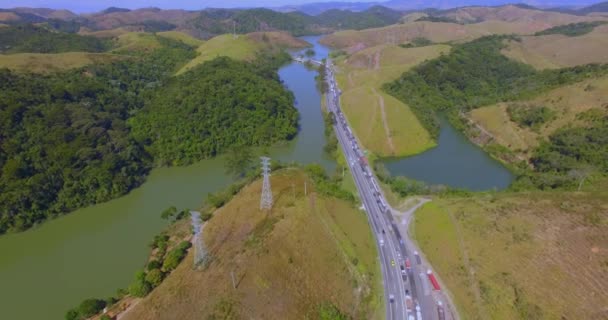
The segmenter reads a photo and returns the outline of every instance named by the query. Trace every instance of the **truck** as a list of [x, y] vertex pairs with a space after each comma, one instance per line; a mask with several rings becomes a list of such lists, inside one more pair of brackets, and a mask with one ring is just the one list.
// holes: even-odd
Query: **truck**
[[406, 311], [409, 313], [413, 311], [414, 305], [413, 307], [413, 302], [412, 298], [409, 294], [405, 296], [405, 301]]
[[430, 269], [427, 270], [427, 275], [432, 285], [434, 290], [436, 291], [440, 291], [440, 286], [437, 280], [434, 275]]
[[416, 303], [416, 314], [417, 320], [421, 320], [423, 319], [421, 313], [421, 309], [418, 303]]
[[411, 269], [411, 263], [409, 258], [408, 256], [405, 260], [405, 265], [408, 270]]

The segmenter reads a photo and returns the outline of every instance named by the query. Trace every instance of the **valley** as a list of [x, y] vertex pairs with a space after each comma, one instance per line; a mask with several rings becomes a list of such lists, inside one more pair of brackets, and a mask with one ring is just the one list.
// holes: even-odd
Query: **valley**
[[[606, 317], [608, 245], [608, 139], [608, 6], [604, 3], [586, 6], [512, 4], [476, 5], [402, 3], [398, 0], [379, 3], [310, 3], [267, 7], [186, 9], [179, 0], [173, 8], [113, 7], [83, 14], [70, 8], [0, 8], [0, 235], [0, 310], [11, 319], [105, 320], [110, 319], [395, 319], [418, 320], [471, 319], [602, 319]], [[272, 210], [259, 210], [262, 185], [258, 156], [271, 156]], [[189, 212], [199, 213], [203, 222], [201, 243], [194, 234]]]

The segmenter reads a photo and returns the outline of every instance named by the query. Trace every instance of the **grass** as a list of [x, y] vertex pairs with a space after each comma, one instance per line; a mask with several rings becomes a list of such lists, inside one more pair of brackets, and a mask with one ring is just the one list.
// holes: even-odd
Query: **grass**
[[501, 51], [503, 54], [510, 58], [529, 64], [538, 69], [550, 69], [568, 67], [592, 63], [608, 63], [608, 25], [603, 25], [595, 28], [592, 32], [579, 36], [572, 37], [564, 35], [524, 36], [521, 42], [511, 41], [507, 43], [507, 47]]
[[608, 269], [608, 214], [606, 202], [608, 195], [605, 191], [571, 193], [479, 194], [470, 198], [449, 198], [437, 199], [417, 210], [411, 232], [423, 251], [452, 293], [459, 312], [465, 319], [537, 319], [541, 317], [548, 319], [585, 319], [602, 318], [606, 311], [603, 307], [608, 299], [608, 278], [604, 277]]
[[201, 45], [201, 44], [205, 42], [201, 40], [193, 37], [185, 33], [177, 31], [167, 31], [163, 32], [160, 32], [156, 33], [157, 35], [174, 40], [180, 41], [188, 45], [193, 47], [197, 47]]
[[0, 55], [0, 68], [7, 68], [14, 71], [21, 72], [48, 73], [76, 68], [82, 67], [90, 64], [107, 63], [111, 62], [115, 60], [125, 58], [122, 56], [113, 54], [97, 53], [73, 52], [67, 52], [69, 53], [49, 54], [27, 53], [22, 53], [6, 55]]
[[[342, 312], [353, 318], [380, 319], [383, 311], [381, 275], [377, 259], [376, 247], [364, 213], [349, 203], [315, 194], [313, 184], [301, 170], [287, 169], [273, 173], [271, 180], [275, 203], [271, 212], [266, 213], [258, 210], [261, 185], [259, 180], [245, 187], [233, 200], [217, 211], [204, 228], [204, 239], [211, 258], [207, 267], [202, 270], [192, 270], [192, 252], [162, 284], [124, 315], [124, 319], [206, 319], [213, 315], [224, 319], [229, 313], [234, 319], [243, 318], [267, 319], [272, 318], [289, 319], [316, 318], [318, 306], [328, 303], [334, 305]], [[303, 184], [308, 180], [308, 196], [304, 195]], [[237, 288], [232, 287], [231, 272], [234, 272]]]
[[122, 52], [143, 51], [147, 52], [161, 47], [160, 43], [154, 34], [150, 33], [138, 32], [127, 32], [129, 33], [120, 34], [115, 40], [115, 48], [111, 51], [118, 53]]
[[189, 62], [176, 73], [180, 74], [200, 64], [220, 56], [226, 56], [238, 60], [249, 60], [254, 58], [256, 53], [261, 48], [258, 44], [251, 40], [247, 37], [242, 35], [235, 37], [231, 35], [220, 35], [206, 41], [197, 48], [198, 56]]
[[476, 109], [471, 111], [470, 118], [477, 123], [492, 135], [495, 142], [512, 150], [522, 158], [529, 158], [534, 148], [543, 140], [558, 129], [567, 125], [576, 126], [584, 126], [585, 122], [577, 119], [577, 115], [591, 109], [596, 109], [608, 115], [608, 96], [604, 93], [608, 91], [608, 77], [587, 80], [555, 89], [540, 95], [533, 99], [515, 103], [521, 105], [544, 106], [554, 111], [559, 116], [536, 129], [522, 127], [511, 120], [506, 110], [507, 104], [501, 103]]
[[407, 105], [382, 91], [381, 87], [384, 83], [394, 80], [411, 67], [427, 59], [431, 59], [449, 50], [448, 46], [440, 45], [417, 48], [406, 49], [395, 46], [387, 46], [383, 45], [362, 50], [346, 58], [337, 59], [337, 80], [342, 91], [342, 107], [358, 138], [366, 149], [381, 157], [392, 156], [404, 156], [419, 153], [434, 146], [434, 142]]

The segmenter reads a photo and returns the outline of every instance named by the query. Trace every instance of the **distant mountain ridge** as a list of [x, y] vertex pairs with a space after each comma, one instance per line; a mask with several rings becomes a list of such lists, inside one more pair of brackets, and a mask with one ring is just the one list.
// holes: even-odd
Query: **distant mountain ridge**
[[[235, 32], [240, 34], [263, 31], [286, 31], [296, 36], [325, 33], [348, 29], [359, 30], [386, 26], [408, 20], [404, 16], [409, 13], [420, 12], [424, 15], [421, 19], [434, 22], [476, 23], [489, 20], [514, 21], [521, 18], [537, 20], [552, 11], [554, 21], [545, 27], [557, 26], [563, 21], [570, 23], [574, 16], [583, 16], [592, 12], [608, 12], [608, 1], [577, 9], [539, 9], [528, 3], [498, 6], [469, 6], [446, 9], [439, 9], [449, 4], [474, 2], [470, 0], [445, 1], [435, 0], [430, 2], [397, 0], [382, 2], [392, 7], [381, 6], [371, 2], [348, 3], [342, 2], [333, 2], [302, 5], [303, 11], [290, 10], [301, 6], [293, 6], [287, 11], [275, 10], [264, 8], [242, 9], [209, 9], [194, 11], [179, 9], [164, 10], [152, 7], [132, 10], [124, 8], [111, 7], [96, 13], [79, 15], [67, 10], [58, 10], [43, 8], [24, 8], [0, 9], [0, 23], [11, 25], [27, 23], [45, 25], [51, 29], [71, 33], [87, 33], [120, 28], [124, 31], [139, 31], [156, 32], [174, 30], [181, 31], [202, 39], [210, 38], [216, 35]], [[432, 5], [436, 7], [419, 10], [398, 10], [393, 8], [406, 4], [409, 6]], [[503, 0], [490, 0], [491, 5]], [[308, 14], [315, 11], [316, 15]], [[538, 1], [534, 3], [546, 3]]]

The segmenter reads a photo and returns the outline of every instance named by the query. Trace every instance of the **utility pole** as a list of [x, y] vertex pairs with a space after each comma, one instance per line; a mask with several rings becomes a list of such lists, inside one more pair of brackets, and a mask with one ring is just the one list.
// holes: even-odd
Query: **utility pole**
[[234, 290], [235, 288], [236, 290], [236, 284], [234, 275], [234, 271], [231, 271], [231, 277]]
[[307, 196], [307, 182], [306, 181], [304, 182], [305, 188], [304, 187], [305, 192], [305, 196]]
[[263, 185], [260, 203], [260, 210], [268, 210], [272, 208], [273, 204], [273, 199], [271, 187], [270, 182], [270, 157], [259, 157], [262, 161]]

